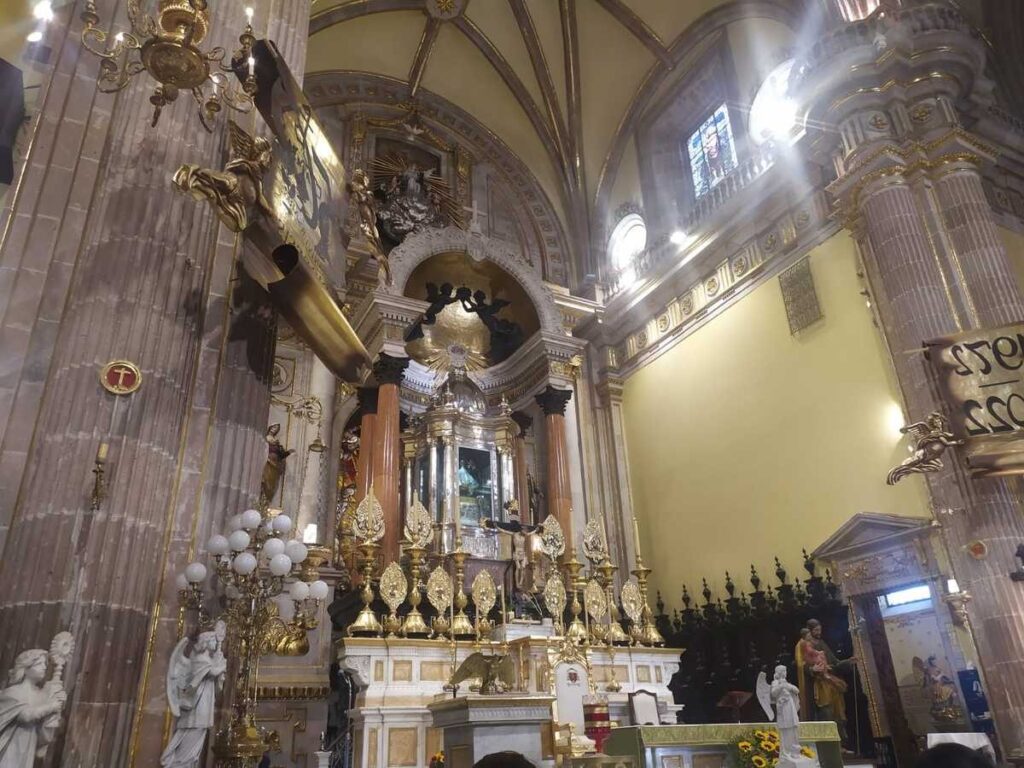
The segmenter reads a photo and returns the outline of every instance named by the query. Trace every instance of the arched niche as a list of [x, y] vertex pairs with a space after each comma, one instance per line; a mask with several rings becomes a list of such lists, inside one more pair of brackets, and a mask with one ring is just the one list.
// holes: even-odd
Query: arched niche
[[474, 235], [456, 227], [447, 227], [442, 229], [427, 229], [410, 235], [388, 255], [394, 280], [385, 292], [399, 296], [406, 295], [406, 286], [417, 267], [431, 257], [448, 253], [465, 253], [474, 261], [490, 261], [514, 278], [529, 298], [536, 313], [541, 330], [553, 333], [564, 333], [561, 322], [561, 318], [553, 297], [540, 278], [520, 257], [493, 239], [478, 235]]

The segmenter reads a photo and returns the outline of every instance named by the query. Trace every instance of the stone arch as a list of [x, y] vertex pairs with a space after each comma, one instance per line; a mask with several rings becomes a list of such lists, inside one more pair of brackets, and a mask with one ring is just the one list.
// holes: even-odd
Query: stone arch
[[390, 252], [389, 257], [393, 279], [392, 285], [385, 289], [387, 293], [400, 296], [404, 293], [405, 286], [414, 269], [429, 257], [447, 252], [460, 251], [468, 253], [472, 259], [490, 261], [509, 273], [523, 288], [534, 305], [543, 331], [562, 333], [561, 317], [552, 295], [530, 265], [512, 250], [494, 239], [480, 235], [475, 235], [453, 226], [443, 228], [422, 230], [406, 237], [403, 242]]

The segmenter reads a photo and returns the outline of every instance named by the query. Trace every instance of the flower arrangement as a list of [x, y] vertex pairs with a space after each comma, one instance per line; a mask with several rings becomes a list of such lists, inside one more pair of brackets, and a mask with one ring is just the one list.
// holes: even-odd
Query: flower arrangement
[[[775, 768], [779, 762], [780, 740], [778, 732], [774, 729], [768, 730], [758, 729], [742, 735], [730, 745], [730, 768]], [[807, 747], [801, 746], [801, 755], [808, 758], [814, 758], [814, 752]]]
[[429, 768], [445, 768], [445, 755], [444, 751], [439, 751], [430, 758]]

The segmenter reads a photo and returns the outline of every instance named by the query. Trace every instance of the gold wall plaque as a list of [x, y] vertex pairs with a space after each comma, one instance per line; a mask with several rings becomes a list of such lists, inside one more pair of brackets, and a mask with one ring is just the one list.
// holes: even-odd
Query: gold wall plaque
[[440, 565], [433, 570], [428, 578], [426, 586], [428, 599], [437, 612], [443, 615], [448, 611], [451, 605], [453, 594], [453, 584], [451, 578]]
[[497, 595], [495, 583], [491, 574], [488, 570], [484, 569], [478, 572], [472, 583], [471, 591], [473, 602], [476, 607], [478, 617], [487, 617], [494, 606]]
[[926, 341], [926, 355], [934, 367], [944, 397], [949, 406], [949, 420], [952, 433], [965, 442], [961, 451], [972, 477], [1024, 474], [1024, 395], [1024, 323], [988, 329], [976, 330]]
[[395, 561], [387, 566], [380, 579], [379, 590], [381, 598], [394, 614], [404, 601], [408, 591], [408, 584], [402, 568]]
[[638, 623], [641, 619], [643, 607], [643, 600], [637, 582], [629, 579], [623, 586], [620, 593], [620, 599], [624, 610], [629, 618], [634, 624]]
[[138, 366], [128, 360], [114, 360], [104, 365], [100, 373], [100, 382], [105, 390], [116, 395], [126, 395], [131, 394], [138, 390], [142, 382], [142, 374]]

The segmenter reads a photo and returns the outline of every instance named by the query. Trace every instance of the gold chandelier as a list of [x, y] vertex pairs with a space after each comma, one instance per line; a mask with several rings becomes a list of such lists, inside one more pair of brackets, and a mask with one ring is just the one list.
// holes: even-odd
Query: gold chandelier
[[[98, 27], [99, 21], [95, 0], [87, 0], [81, 19], [85, 25], [81, 34], [83, 47], [102, 59], [96, 85], [101, 92], [112, 93], [124, 89], [134, 76], [146, 70], [158, 83], [149, 100], [154, 107], [152, 126], [156, 125], [163, 107], [176, 100], [182, 91], [190, 91], [197, 104], [201, 121], [208, 131], [212, 131], [212, 121], [224, 105], [243, 113], [252, 110], [256, 85], [252, 47], [255, 41], [252, 26], [253, 8], [246, 8], [247, 23], [239, 39], [240, 47], [234, 52], [228, 66], [222, 64], [227, 52], [219, 46], [204, 52], [198, 47], [206, 37], [209, 27], [207, 0], [159, 0], [156, 20], [142, 11], [139, 0], [129, 0], [127, 13], [131, 28], [130, 32], [118, 32], [111, 42], [109, 34]], [[239, 91], [226, 74], [248, 64], [248, 74]]]

